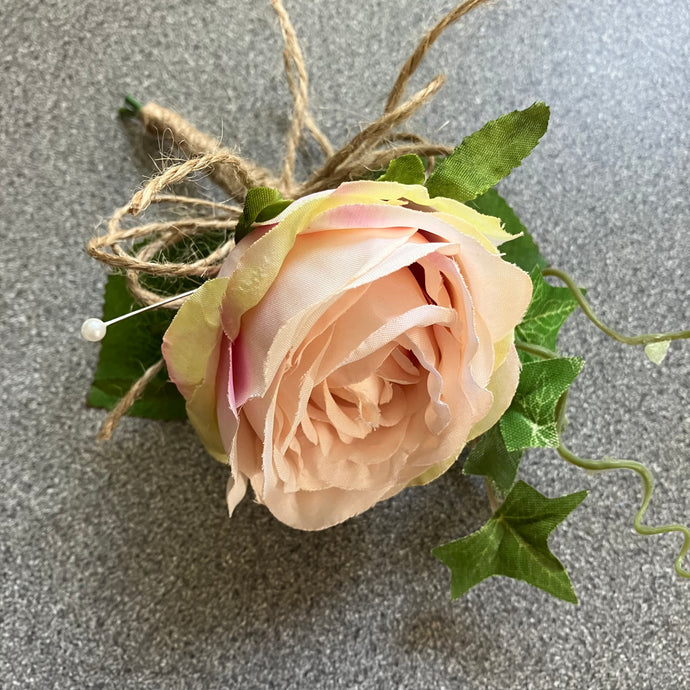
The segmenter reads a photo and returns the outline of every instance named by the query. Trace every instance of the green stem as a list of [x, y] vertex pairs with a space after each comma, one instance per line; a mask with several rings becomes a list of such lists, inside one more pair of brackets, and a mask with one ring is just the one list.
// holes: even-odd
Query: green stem
[[541, 271], [543, 276], [553, 276], [562, 281], [570, 291], [589, 320], [602, 331], [619, 342], [630, 345], [645, 345], [658, 342], [682, 339], [690, 339], [690, 330], [657, 334], [644, 334], [633, 336], [626, 336], [616, 331], [605, 324], [593, 313], [592, 309], [583, 294], [570, 275], [556, 268], [546, 268]]
[[558, 354], [550, 349], [534, 344], [518, 340], [514, 342], [516, 348], [532, 355], [545, 359], [553, 359], [558, 358]]
[[491, 481], [488, 477], [484, 477], [485, 487], [486, 485], [488, 499], [493, 513], [494, 513], [500, 508], [501, 502], [498, 498], [495, 491]]
[[556, 414], [556, 424], [557, 432], [559, 435], [559, 440], [566, 425], [566, 410], [569, 390], [565, 390], [557, 402], [555, 414]]

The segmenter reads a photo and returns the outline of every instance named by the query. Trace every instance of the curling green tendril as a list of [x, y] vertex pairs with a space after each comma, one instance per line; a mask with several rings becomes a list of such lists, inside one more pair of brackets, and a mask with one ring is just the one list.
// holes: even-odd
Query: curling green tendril
[[622, 460], [605, 457], [601, 460], [594, 460], [581, 458], [575, 455], [561, 443], [556, 450], [560, 456], [570, 463], [580, 468], [592, 471], [601, 471], [617, 469], [627, 469], [636, 472], [641, 478], [643, 482], [643, 501], [634, 519], [634, 528], [638, 534], [646, 536], [676, 532], [680, 532], [684, 536], [683, 544], [674, 564], [676, 573], [685, 578], [690, 578], [690, 571], [683, 569], [683, 562], [690, 549], [690, 529], [684, 525], [676, 523], [652, 527], [641, 523], [650, 502], [653, 491], [653, 477], [649, 469], [642, 463], [629, 460]]
[[[649, 505], [653, 492], [653, 475], [645, 465], [635, 461], [605, 457], [599, 460], [581, 458], [570, 451], [562, 442], [562, 432], [565, 426], [565, 413], [568, 395], [567, 390], [559, 399], [556, 410], [556, 418], [559, 437], [559, 445], [556, 450], [563, 459], [579, 468], [591, 471], [601, 471], [621, 469], [631, 470], [639, 475], [643, 482], [643, 501], [633, 520], [634, 528], [639, 535], [647, 536], [677, 532], [683, 535], [683, 544], [674, 564], [675, 571], [681, 577], [690, 578], [690, 571], [683, 568], [683, 562], [690, 549], [690, 529], [684, 525], [675, 523], [652, 527], [641, 523]], [[624, 336], [605, 325], [595, 316], [580, 290], [569, 275], [557, 269], [549, 268], [542, 271], [543, 275], [549, 275], [559, 278], [570, 290], [585, 314], [595, 325], [608, 335], [620, 342], [632, 345], [641, 345], [668, 340], [690, 338], [690, 331], [661, 334], [649, 334], [634, 336]], [[544, 347], [516, 340], [515, 346], [524, 352], [546, 359], [558, 358], [557, 353]]]
[[[690, 529], [683, 525], [675, 523], [654, 527], [643, 525], [642, 521], [650, 502], [653, 491], [653, 477], [650, 471], [644, 464], [631, 460], [617, 459], [606, 457], [601, 460], [584, 459], [571, 452], [561, 441], [556, 450], [562, 458], [580, 468], [590, 471], [602, 471], [614, 469], [626, 469], [636, 472], [641, 478], [643, 482], [643, 501], [634, 519], [634, 527], [637, 533], [646, 536], [675, 532], [683, 533], [684, 539], [683, 544], [674, 565], [677, 574], [685, 578], [690, 578], [690, 571], [683, 569], [683, 561], [690, 548]], [[568, 392], [566, 391], [561, 397], [557, 406], [557, 427], [560, 441], [562, 432], [565, 426], [565, 414]]]

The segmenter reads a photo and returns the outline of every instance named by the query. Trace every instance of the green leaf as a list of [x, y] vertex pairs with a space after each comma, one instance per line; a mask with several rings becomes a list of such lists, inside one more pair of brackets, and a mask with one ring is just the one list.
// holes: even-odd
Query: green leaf
[[451, 569], [451, 595], [453, 599], [460, 597], [471, 588], [487, 578], [500, 575], [524, 581], [558, 598], [577, 604], [578, 601], [565, 568], [549, 549], [547, 542], [550, 533], [586, 498], [587, 490], [552, 499], [548, 498], [524, 482], [519, 481], [493, 516], [479, 531], [456, 541], [435, 548], [431, 553]]
[[[555, 351], [559, 330], [570, 315], [579, 305], [568, 288], [554, 287], [548, 284], [544, 279], [539, 268], [535, 266], [530, 274], [533, 285], [532, 299], [525, 315], [515, 331], [516, 339]], [[536, 360], [534, 356], [521, 351], [520, 356], [523, 362]]]
[[516, 393], [509, 408], [500, 420], [500, 429], [508, 451], [516, 451], [530, 447], [557, 447], [560, 443], [556, 419], [556, 406], [561, 396], [568, 388], [583, 368], [585, 362], [579, 357], [571, 357], [529, 362], [523, 365]]
[[[146, 369], [160, 359], [162, 338], [174, 315], [173, 310], [161, 309], [152, 310], [109, 326], [101, 347], [98, 365], [87, 400], [88, 404], [97, 407], [112, 409], [136, 380], [140, 378]], [[167, 371], [164, 367], [147, 387], [142, 395], [129, 410], [128, 415], [158, 419], [186, 419], [185, 401], [175, 386], [168, 379]], [[137, 307], [127, 289], [125, 276], [111, 274], [106, 283], [103, 316], [104, 321], [120, 316]]]
[[243, 212], [240, 216], [235, 231], [235, 242], [240, 242], [251, 230], [254, 222], [264, 222], [276, 216], [290, 204], [292, 200], [284, 200], [278, 190], [268, 187], [257, 187], [249, 190], [246, 197]]
[[510, 491], [516, 478], [522, 455], [522, 451], [508, 451], [497, 423], [475, 442], [461, 470], [466, 474], [483, 476], [491, 480], [500, 492], [504, 494]]
[[391, 160], [385, 173], [378, 178], [379, 181], [387, 181], [396, 182], [404, 184], [416, 184], [423, 185], [425, 181], [425, 167], [420, 157], [415, 154], [407, 154], [395, 159]]
[[527, 272], [531, 271], [535, 266], [541, 269], [547, 266], [548, 262], [540, 253], [538, 247], [532, 237], [507, 202], [492, 188], [480, 196], [468, 202], [468, 205], [486, 215], [497, 217], [502, 220], [505, 232], [515, 235], [523, 235], [501, 245], [500, 250], [506, 260], [517, 265]]
[[647, 344], [644, 349], [646, 355], [650, 361], [657, 365], [661, 364], [665, 358], [670, 345], [669, 339], [664, 341], [656, 342]]
[[510, 173], [532, 150], [546, 131], [549, 118], [549, 107], [539, 101], [523, 111], [514, 111], [486, 124], [482, 129], [465, 138], [452, 154], [438, 165], [427, 181], [426, 185], [431, 197], [442, 196], [466, 202], [485, 192]]
[[263, 208], [258, 214], [254, 222], [260, 223], [268, 221], [274, 218], [292, 203], [292, 200], [282, 199], [272, 203]]

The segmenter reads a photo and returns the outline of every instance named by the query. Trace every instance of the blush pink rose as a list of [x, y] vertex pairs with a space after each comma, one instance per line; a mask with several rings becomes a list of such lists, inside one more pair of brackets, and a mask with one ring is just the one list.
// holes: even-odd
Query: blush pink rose
[[231, 513], [251, 483], [256, 498], [281, 521], [298, 529], [317, 530], [342, 522], [411, 485], [427, 483], [449, 468], [467, 442], [492, 427], [511, 403], [519, 376], [519, 363], [513, 343], [514, 331], [529, 304], [532, 284], [527, 274], [502, 258], [496, 246], [512, 237], [501, 229], [500, 221], [447, 198], [430, 198], [425, 187], [385, 182], [354, 182], [295, 201], [274, 220], [252, 231], [230, 253], [218, 278], [206, 282], [180, 309], [164, 338], [163, 351], [171, 378], [186, 399], [189, 417], [211, 454], [231, 467], [227, 498]]

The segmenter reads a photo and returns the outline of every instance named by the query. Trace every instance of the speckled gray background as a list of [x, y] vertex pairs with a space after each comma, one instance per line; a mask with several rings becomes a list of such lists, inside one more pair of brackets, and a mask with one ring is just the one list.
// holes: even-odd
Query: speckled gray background
[[[454, 470], [427, 488], [408, 491], [344, 525], [322, 533], [292, 532], [247, 499], [229, 522], [223, 499], [226, 470], [208, 458], [188, 425], [127, 419], [109, 445], [93, 441], [102, 413], [83, 406], [98, 348], [78, 339], [80, 321], [99, 312], [105, 272], [81, 250], [98, 221], [123, 202], [152, 169], [135, 131], [115, 118], [124, 91], [168, 105], [264, 164], [277, 166], [288, 119], [279, 30], [267, 2], [4, 0], [0, 28], [1, 332], [0, 351], [2, 494], [0, 686], [10, 688], [689, 688], [690, 590], [671, 570], [680, 538], [635, 536], [630, 524], [641, 493], [638, 480], [624, 472], [590, 478], [545, 451], [529, 454], [522, 476], [550, 495], [589, 488], [592, 495], [551, 542], [571, 574], [582, 603], [576, 608], [516, 582], [493, 578], [452, 604], [448, 596], [449, 573], [428, 554], [431, 547], [477, 528], [489, 516], [482, 486]], [[443, 70], [449, 82], [436, 101], [413, 120], [418, 132], [452, 143], [502, 113], [543, 98], [553, 107], [550, 131], [536, 151], [501, 188], [554, 263], [575, 274], [603, 318], [627, 332], [685, 327], [689, 324], [690, 10], [682, 0], [500, 0], [473, 13], [443, 35], [417, 73], [416, 87]], [[649, 520], [690, 519], [690, 345], [675, 343], [661, 369], [647, 362], [642, 352], [614, 344], [578, 315], [565, 327], [562, 350], [587, 357], [588, 366], [574, 388], [567, 441], [580, 453], [646, 459], [660, 478]], [[313, 113], [337, 143], [375, 117], [400, 66], [420, 35], [450, 2], [287, 1], [310, 67]]]

